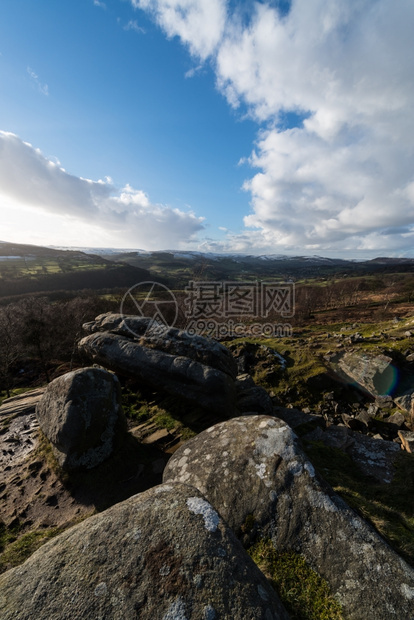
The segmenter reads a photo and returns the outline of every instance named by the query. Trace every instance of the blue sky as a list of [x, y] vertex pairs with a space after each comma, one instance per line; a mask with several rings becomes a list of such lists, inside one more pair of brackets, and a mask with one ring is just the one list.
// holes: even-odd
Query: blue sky
[[1, 0], [0, 11], [0, 239], [34, 244], [155, 249], [189, 249], [219, 252], [276, 253], [358, 257], [385, 255], [414, 256], [414, 126], [412, 69], [414, 53], [410, 23], [414, 23], [414, 6], [411, 0], [399, 0], [398, 7], [389, 0], [276, 0], [259, 2], [228, 0]]

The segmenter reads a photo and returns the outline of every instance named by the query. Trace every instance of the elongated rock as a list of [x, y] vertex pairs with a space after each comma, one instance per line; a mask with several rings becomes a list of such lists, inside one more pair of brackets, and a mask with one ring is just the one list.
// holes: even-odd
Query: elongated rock
[[230, 351], [223, 345], [211, 338], [198, 335], [191, 335], [185, 331], [158, 323], [152, 319], [138, 316], [106, 313], [99, 316], [93, 321], [83, 325], [84, 330], [90, 334], [100, 332], [109, 332], [135, 340], [142, 345], [159, 350], [172, 355], [187, 357], [206, 366], [210, 366], [227, 374], [234, 380], [237, 374], [237, 365]]
[[196, 405], [208, 410], [213, 409], [220, 415], [231, 416], [234, 411], [236, 399], [236, 391], [233, 379], [227, 373], [184, 356], [180, 356], [144, 346], [129, 338], [108, 332], [96, 332], [82, 339], [79, 344], [79, 348], [89, 359], [117, 373], [137, 379], [157, 389], [161, 389], [171, 394], [179, 396]]

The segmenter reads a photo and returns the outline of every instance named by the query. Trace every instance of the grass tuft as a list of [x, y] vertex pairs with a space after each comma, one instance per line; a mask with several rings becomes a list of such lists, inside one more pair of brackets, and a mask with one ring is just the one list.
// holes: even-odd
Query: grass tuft
[[2, 523], [0, 523], [0, 573], [21, 564], [48, 540], [59, 534], [63, 530], [58, 528], [42, 529], [29, 532], [19, 536], [19, 527], [8, 528]]
[[403, 558], [410, 564], [414, 566], [414, 455], [401, 452], [397, 457], [395, 474], [391, 483], [381, 483], [365, 475], [352, 460], [349, 455], [338, 449], [329, 447], [320, 442], [304, 442], [304, 448], [312, 462], [326, 480], [343, 499], [364, 518], [371, 523], [374, 527]]
[[282, 552], [276, 552], [270, 539], [262, 539], [251, 547], [248, 552], [256, 564], [269, 580], [271, 584], [278, 593], [292, 620], [342, 620], [341, 607], [331, 594], [327, 582], [310, 567], [302, 556], [292, 551]]

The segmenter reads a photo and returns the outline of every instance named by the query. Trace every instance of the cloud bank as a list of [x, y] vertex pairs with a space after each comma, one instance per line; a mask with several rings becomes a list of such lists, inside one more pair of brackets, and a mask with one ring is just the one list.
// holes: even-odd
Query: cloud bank
[[[113, 184], [110, 179], [94, 181], [74, 176], [66, 172], [60, 165], [46, 158], [40, 151], [14, 134], [0, 131], [0, 204], [6, 205], [10, 212], [21, 213], [23, 208], [28, 212], [51, 215], [50, 221], [55, 225], [58, 221], [71, 224], [82, 223], [99, 234], [110, 231], [109, 241], [122, 247], [144, 247], [151, 249], [178, 247], [190, 241], [197, 232], [203, 229], [203, 218], [197, 217], [192, 212], [186, 212], [163, 205], [152, 204], [146, 194], [129, 186], [119, 191]], [[34, 232], [41, 241], [42, 235], [40, 230]], [[46, 218], [41, 218], [43, 226]], [[21, 222], [25, 221], [21, 214]], [[31, 222], [37, 221], [32, 217]]]
[[257, 141], [248, 161], [257, 172], [245, 182], [244, 189], [251, 193], [251, 213], [244, 218], [245, 232], [229, 237], [222, 249], [251, 248], [252, 242], [262, 249], [314, 252], [363, 252], [404, 254], [414, 250], [414, 82], [412, 78], [414, 5], [413, 0], [399, 0], [398, 6], [390, 0], [306, 0], [252, 2], [217, 0], [130, 0], [133, 5], [150, 13], [169, 37], [178, 36], [197, 62], [208, 61], [215, 69], [217, 86], [233, 108], [240, 108], [256, 120], [259, 126]]

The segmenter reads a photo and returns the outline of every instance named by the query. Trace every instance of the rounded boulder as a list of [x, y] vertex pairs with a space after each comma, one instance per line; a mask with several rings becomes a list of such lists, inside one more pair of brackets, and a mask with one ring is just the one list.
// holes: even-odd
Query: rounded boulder
[[52, 445], [54, 453], [61, 467], [67, 471], [81, 468], [90, 469], [96, 466], [109, 457], [113, 450], [115, 435], [123, 430], [125, 425], [121, 404], [121, 391], [119, 381], [115, 375], [101, 368], [89, 367], [70, 372], [56, 379], [49, 384], [35, 411], [41, 429]]

